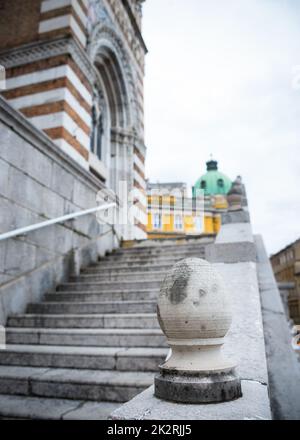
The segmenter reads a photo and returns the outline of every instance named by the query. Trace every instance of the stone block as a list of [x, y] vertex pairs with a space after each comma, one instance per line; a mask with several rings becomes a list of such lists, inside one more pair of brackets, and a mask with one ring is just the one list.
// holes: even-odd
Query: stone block
[[3, 314], [2, 318], [4, 322], [1, 322], [2, 325], [6, 323], [7, 316], [19, 313], [24, 312], [28, 301], [30, 300], [30, 292], [28, 291], [28, 287], [23, 276], [15, 281], [9, 283], [0, 288], [0, 295], [2, 306]]
[[222, 225], [230, 224], [235, 223], [250, 223], [250, 216], [248, 211], [240, 210], [238, 211], [228, 212], [222, 213]]
[[4, 126], [2, 135], [0, 135], [1, 143], [1, 155], [5, 160], [16, 168], [24, 172], [42, 184], [47, 186], [51, 186], [52, 160], [43, 154], [31, 145], [23, 141], [25, 140], [12, 131], [7, 130]]
[[37, 268], [42, 265], [49, 262], [57, 257], [56, 256], [53, 252], [52, 252], [42, 247], [37, 247], [36, 250], [36, 266]]
[[31, 179], [25, 174], [23, 172], [11, 167], [9, 174], [9, 181], [8, 194], [9, 198], [20, 205], [33, 210], [38, 213], [42, 213], [43, 209], [42, 209], [44, 201], [43, 200], [44, 194], [43, 190], [44, 188], [42, 185]]
[[52, 179], [51, 188], [56, 192], [66, 199], [68, 200], [72, 200], [73, 196], [74, 180], [74, 176], [66, 171], [63, 167], [58, 165], [58, 164], [53, 163], [52, 175]]
[[56, 258], [54, 265], [54, 269], [56, 276], [56, 285], [62, 284], [63, 283], [67, 281], [72, 272], [72, 268], [73, 262], [72, 252], [58, 258]]
[[255, 239], [257, 248], [258, 260], [258, 280], [260, 288], [262, 311], [263, 326], [265, 337], [265, 341], [266, 353], [269, 377], [269, 387], [271, 404], [273, 417], [280, 420], [299, 420], [300, 416], [300, 372], [299, 363], [296, 353], [292, 350], [290, 329], [285, 315], [280, 295], [270, 262], [261, 237], [257, 236]]
[[9, 201], [9, 200], [5, 199], [0, 196], [0, 213], [1, 211], [0, 220], [0, 233], [8, 232], [9, 231], [15, 229], [16, 221], [16, 214], [12, 209], [14, 204]]
[[231, 296], [232, 320], [231, 328], [227, 336], [223, 349], [224, 355], [234, 360], [237, 365], [237, 372], [241, 379], [249, 379], [266, 384], [268, 380], [264, 340], [264, 336], [261, 313], [259, 289], [255, 263], [251, 263], [226, 264], [222, 263], [214, 265], [227, 285], [229, 295]]
[[35, 268], [36, 258], [36, 247], [20, 239], [13, 239], [7, 241], [5, 260], [4, 267], [5, 272], [11, 275], [17, 276], [25, 272], [29, 272]]
[[0, 272], [3, 273], [4, 271], [5, 258], [6, 250], [6, 241], [1, 241], [0, 244]]
[[67, 253], [71, 251], [73, 248], [73, 237], [74, 233], [73, 230], [66, 227], [60, 225], [56, 225], [55, 228], [55, 233], [54, 237], [55, 241], [55, 253], [62, 255]]
[[63, 415], [63, 420], [106, 420], [113, 411], [120, 407], [121, 403], [107, 402], [100, 402], [102, 403], [96, 402], [97, 403], [91, 402], [87, 402], [82, 405], [81, 404], [79, 408], [69, 412], [64, 416]]
[[82, 406], [82, 402], [68, 400], [54, 399], [49, 399], [34, 397], [28, 397], [4, 395], [1, 398], [0, 409], [3, 416], [5, 419], [5, 416], [20, 419], [47, 420], [56, 420], [70, 413], [76, 416], [78, 408]]
[[267, 387], [257, 382], [243, 380], [242, 384], [243, 397], [233, 401], [216, 404], [195, 404], [191, 405], [169, 402], [161, 400], [155, 397], [153, 387], [151, 387], [112, 413], [109, 418], [113, 420], [212, 420], [270, 420], [271, 418]]
[[96, 243], [90, 243], [89, 245], [81, 249], [80, 255], [81, 267], [86, 267], [92, 264], [97, 262], [98, 258], [98, 254], [97, 247]]
[[211, 262], [229, 263], [248, 262], [256, 262], [256, 249], [254, 243], [250, 242], [238, 242], [236, 243], [218, 243], [207, 246], [205, 252], [206, 259]]
[[96, 197], [96, 192], [93, 192], [90, 187], [85, 185], [79, 180], [74, 180], [73, 198], [72, 202], [83, 209], [85, 209], [92, 208], [97, 206]]
[[32, 224], [36, 223], [42, 220], [37, 214], [30, 210], [18, 204], [14, 203], [14, 201], [3, 198], [0, 197], [0, 212], [4, 214], [0, 216], [0, 232], [2, 233], [12, 231], [19, 228], [25, 227]]
[[6, 161], [15, 167], [19, 167], [23, 161], [25, 154], [26, 148], [26, 144], [22, 138], [18, 136], [15, 132], [9, 129], [1, 121], [0, 126], [0, 135], [1, 153], [1, 157]]
[[50, 187], [51, 185], [51, 180], [53, 161], [49, 158], [28, 144], [24, 146], [23, 142], [24, 156], [21, 164], [17, 165], [22, 171], [26, 173], [41, 184]]
[[8, 163], [0, 159], [0, 194], [6, 196], [8, 195], [8, 185], [9, 169], [10, 167]]
[[6, 274], [2, 273], [0, 273], [0, 286], [4, 284], [9, 282], [9, 281], [13, 280], [14, 277], [11, 275]]
[[98, 223], [94, 214], [88, 214], [90, 215], [83, 216], [78, 218], [73, 221], [73, 228], [80, 233], [92, 238], [93, 238], [99, 235], [101, 227]]
[[218, 244], [232, 243], [249, 242], [254, 242], [251, 225], [250, 223], [234, 223], [230, 224], [226, 224], [222, 226], [220, 231], [216, 238], [215, 243]]
[[[40, 229], [30, 232], [27, 236], [27, 240], [39, 248], [45, 249], [53, 254], [56, 254], [55, 241], [55, 235], [56, 225], [53, 225], [48, 227]], [[38, 221], [32, 222], [35, 223], [45, 221], [45, 219], [41, 217], [40, 216]]]
[[54, 290], [56, 286], [55, 262], [55, 261], [55, 259], [31, 273], [29, 277], [26, 277], [26, 283], [28, 287], [28, 290], [30, 293], [27, 298], [28, 302], [38, 302], [42, 300], [45, 293]]
[[63, 216], [65, 214], [64, 209], [64, 200], [61, 196], [56, 193], [51, 189], [44, 187], [42, 193], [43, 194], [42, 199], [43, 199], [38, 212], [47, 218], [52, 219]]

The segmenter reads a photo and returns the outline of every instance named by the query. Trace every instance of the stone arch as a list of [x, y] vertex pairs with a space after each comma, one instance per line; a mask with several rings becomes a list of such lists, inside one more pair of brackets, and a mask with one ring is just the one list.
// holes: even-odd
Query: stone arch
[[106, 24], [98, 24], [91, 33], [88, 51], [91, 60], [95, 66], [98, 73], [98, 79], [107, 94], [111, 115], [112, 128], [137, 131], [138, 123], [138, 117], [137, 94], [135, 86], [135, 82], [129, 59], [122, 41], [111, 26]]

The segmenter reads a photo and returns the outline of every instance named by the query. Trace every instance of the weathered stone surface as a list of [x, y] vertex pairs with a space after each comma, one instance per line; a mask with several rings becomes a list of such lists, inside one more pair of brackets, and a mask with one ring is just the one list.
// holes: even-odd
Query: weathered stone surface
[[222, 224], [223, 226], [227, 224], [236, 223], [250, 223], [250, 216], [248, 211], [243, 210], [239, 210], [239, 211], [232, 212], [228, 212], [222, 213]]
[[18, 328], [7, 328], [6, 335], [7, 344], [37, 344], [44, 345], [89, 346], [102, 347], [113, 346], [118, 347], [122, 346], [131, 347], [162, 347], [166, 346], [165, 337], [160, 330], [156, 329], [72, 329], [68, 329]]
[[[31, 311], [39, 313], [11, 316], [8, 321], [8, 343], [6, 351], [0, 355], [0, 390], [15, 394], [22, 390], [36, 410], [27, 417], [44, 418], [32, 399], [42, 398], [44, 411], [51, 398], [61, 403], [63, 399], [74, 399], [80, 404], [65, 414], [65, 418], [95, 419], [104, 418], [117, 406], [107, 406], [104, 400], [120, 403], [132, 398], [152, 383], [159, 364], [163, 363], [168, 352], [162, 332], [158, 328], [156, 313], [137, 313], [138, 307], [150, 304], [152, 308], [158, 290], [146, 289], [144, 281], [142, 288], [139, 280], [145, 278], [142, 271], [139, 276], [128, 276], [134, 280], [122, 282], [122, 278], [112, 284], [110, 278], [115, 266], [119, 266], [125, 256], [121, 253], [118, 261], [110, 263], [110, 272], [102, 268], [102, 261], [95, 266], [99, 272], [96, 278], [100, 277], [103, 282], [93, 285], [97, 288], [90, 293], [82, 291], [57, 291], [47, 295], [48, 302], [33, 305]], [[33, 282], [44, 286], [51, 282], [53, 266], [45, 264], [43, 275], [39, 280], [40, 270], [36, 272]], [[64, 418], [62, 414], [50, 413], [50, 417]], [[102, 286], [118, 287], [118, 289], [103, 290]], [[40, 301], [30, 293], [31, 301]], [[114, 309], [122, 313], [105, 313]], [[161, 272], [159, 265], [152, 274]], [[14, 412], [9, 405], [11, 413], [17, 417], [18, 411]], [[96, 310], [102, 308], [102, 314], [95, 314]], [[14, 377], [8, 376], [14, 368]], [[125, 281], [128, 275], [128, 271], [123, 274]], [[89, 309], [90, 315], [81, 314]], [[132, 307], [132, 313], [128, 313], [128, 306]], [[15, 401], [16, 409], [20, 408], [19, 403]], [[75, 280], [80, 284], [81, 276]], [[134, 294], [136, 299], [129, 301]], [[84, 406], [83, 399], [88, 401]], [[2, 412], [0, 401], [0, 417]], [[156, 278], [150, 275], [150, 280]], [[86, 282], [81, 285], [86, 288]], [[147, 299], [149, 293], [153, 296]], [[26, 281], [23, 288], [27, 288]], [[84, 295], [85, 300], [80, 302]]]
[[3, 160], [0, 160], [0, 194], [6, 196], [8, 191], [8, 183], [9, 169], [10, 167], [8, 163]]
[[83, 404], [77, 409], [71, 411], [63, 417], [63, 420], [107, 420], [111, 413], [119, 407], [120, 407], [120, 403], [104, 402], [98, 403], [94, 403], [88, 402]]
[[243, 262], [256, 261], [256, 249], [253, 243], [249, 242], [238, 242], [236, 243], [218, 243], [208, 246], [206, 250], [206, 259], [211, 262], [218, 263], [236, 263]]
[[181, 403], [199, 404], [200, 403], [218, 403], [233, 400], [240, 398], [242, 394], [241, 387], [241, 383], [234, 370], [224, 373], [215, 374], [211, 373], [207, 374], [194, 374], [192, 375], [187, 373], [183, 374], [175, 371], [169, 373], [161, 367], [160, 369], [161, 373], [155, 377], [155, 396], [161, 399]]
[[0, 395], [0, 413], [2, 418], [22, 419], [43, 420], [106, 420], [112, 411], [116, 409], [120, 406], [120, 403], [102, 402], [89, 402], [74, 400], [33, 397], [29, 397], [4, 395]]
[[64, 209], [64, 199], [63, 199], [57, 194], [50, 189], [46, 187], [44, 187], [41, 193], [43, 200], [43, 202], [39, 207], [38, 213], [45, 217], [46, 218], [54, 218], [62, 216], [65, 214]]
[[11, 130], [7, 130], [6, 126], [1, 123], [0, 127], [1, 155], [7, 162], [16, 168], [21, 169], [28, 175], [40, 183], [46, 186], [51, 186], [52, 160], [41, 152], [37, 150], [34, 146], [27, 142], [15, 132]]
[[19, 274], [22, 269], [24, 272], [28, 272], [34, 269], [36, 261], [36, 247], [31, 245], [27, 243], [22, 240], [14, 239], [7, 242], [5, 259], [4, 270], [8, 273], [15, 276]]
[[232, 307], [232, 324], [223, 347], [224, 354], [234, 359], [237, 365], [237, 370], [241, 379], [249, 379], [264, 383], [268, 383], [263, 329], [260, 305], [260, 298], [255, 263], [240, 263], [236, 264], [216, 264], [215, 266], [222, 276], [229, 289]]
[[[96, 195], [103, 186], [101, 182], [74, 162], [57, 148], [50, 140], [7, 105], [6, 101], [0, 98], [0, 209], [2, 214], [0, 220], [0, 232], [6, 232], [69, 213], [96, 206]], [[1, 322], [5, 321], [8, 313], [21, 312], [30, 300], [39, 298], [45, 293], [42, 289], [51, 289], [57, 283], [69, 277], [71, 268], [69, 255], [74, 248], [79, 248], [78, 253], [83, 252], [82, 262], [88, 264], [97, 259], [98, 255], [112, 249], [113, 243], [112, 232], [108, 233], [105, 240], [98, 240], [101, 230], [93, 216], [87, 216], [75, 222], [69, 222], [64, 226], [57, 225], [38, 231], [30, 233], [23, 239], [10, 239], [5, 244], [5, 252], [0, 249], [0, 297], [4, 296], [1, 302]], [[20, 300], [15, 299], [21, 291]], [[6, 295], [9, 289], [10, 295]]]
[[258, 270], [258, 279], [260, 290], [265, 341], [267, 359], [271, 405], [272, 411], [274, 419], [293, 420], [300, 420], [300, 366], [295, 352], [293, 351], [291, 343], [291, 333], [285, 315], [280, 295], [268, 257], [261, 237], [256, 235], [255, 240], [257, 248], [258, 260], [257, 266]]
[[219, 404], [184, 404], [168, 402], [155, 397], [153, 387], [151, 387], [112, 413], [109, 419], [116, 420], [267, 420], [271, 419], [267, 387], [255, 381], [242, 381], [242, 387], [243, 397], [236, 400]]
[[[64, 415], [76, 410], [83, 404], [83, 402], [55, 399], [46, 399], [35, 397], [28, 397], [5, 395], [0, 395], [0, 412], [2, 418], [22, 419], [45, 420], [55, 420], [62, 419]], [[76, 417], [76, 412], [73, 416]]]
[[[238, 374], [242, 381], [242, 387], [243, 397], [237, 400], [220, 404], [200, 405], [185, 405], [166, 402], [153, 397], [153, 389], [148, 390], [122, 407], [113, 414], [113, 418], [120, 419], [177, 419], [181, 420], [196, 419], [271, 419], [267, 387], [268, 379], [261, 313], [259, 289], [258, 287], [256, 266], [255, 262], [238, 262], [234, 259], [234, 263], [214, 263], [215, 267], [222, 277], [228, 288], [231, 298], [233, 319], [231, 328], [226, 339], [223, 350], [225, 355], [236, 362]], [[224, 245], [240, 245], [249, 233], [249, 228], [244, 229], [238, 225], [239, 233], [235, 236], [236, 243], [227, 243], [227, 236], [223, 236]], [[232, 240], [233, 232], [230, 224], [228, 230]], [[253, 247], [253, 239], [249, 239], [248, 243]]]
[[252, 232], [252, 228], [250, 223], [235, 223], [231, 224], [227, 224], [223, 225], [218, 235], [217, 235], [215, 243], [218, 244], [230, 243], [230, 244], [243, 242], [247, 242], [254, 243], [254, 240]]
[[74, 177], [74, 176], [69, 173], [63, 168], [54, 163], [53, 165], [52, 174], [51, 188], [56, 192], [62, 196], [64, 198], [70, 201], [73, 199]]

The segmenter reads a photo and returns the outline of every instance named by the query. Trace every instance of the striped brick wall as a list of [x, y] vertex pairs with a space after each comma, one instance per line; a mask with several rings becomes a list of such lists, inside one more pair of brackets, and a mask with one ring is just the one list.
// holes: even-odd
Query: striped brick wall
[[13, 107], [21, 112], [38, 128], [42, 130], [53, 139], [55, 143], [84, 167], [88, 169], [88, 162], [90, 142], [92, 96], [92, 89], [91, 84], [69, 54], [65, 54], [10, 68], [6, 72], [6, 90], [3, 94]]
[[86, 48], [87, 38], [87, 20], [88, 0], [45, 0], [41, 2], [41, 11], [39, 25], [39, 38], [44, 39], [50, 39], [60, 37], [58, 36], [72, 35], [83, 48]]

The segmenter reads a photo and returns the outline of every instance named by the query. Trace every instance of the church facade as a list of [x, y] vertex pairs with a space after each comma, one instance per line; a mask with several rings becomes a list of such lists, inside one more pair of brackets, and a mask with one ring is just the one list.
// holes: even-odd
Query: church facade
[[121, 226], [121, 236], [126, 240], [146, 238], [146, 202], [144, 169], [146, 152], [144, 141], [143, 88], [144, 60], [147, 50], [141, 34], [142, 10], [142, 0], [25, 0], [12, 2], [5, 0], [1, 2], [0, 27], [0, 64], [5, 69], [6, 79], [5, 90], [1, 93], [11, 106], [20, 112], [36, 127], [53, 140], [57, 147], [83, 168], [94, 175], [107, 188], [115, 193], [125, 203], [131, 202], [133, 207], [132, 222]]

